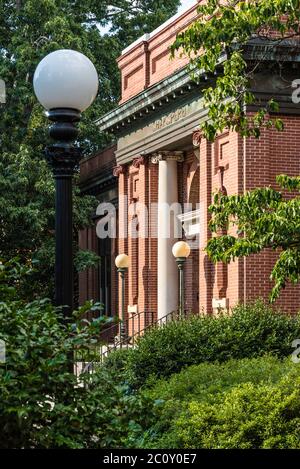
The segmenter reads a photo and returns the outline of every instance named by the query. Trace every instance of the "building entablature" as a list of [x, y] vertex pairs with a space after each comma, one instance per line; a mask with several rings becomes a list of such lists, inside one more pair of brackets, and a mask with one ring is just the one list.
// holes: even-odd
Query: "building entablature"
[[199, 85], [192, 81], [189, 66], [184, 68], [167, 78], [147, 89], [102, 117], [97, 121], [100, 131], [108, 131], [115, 134], [116, 136], [124, 134], [128, 128], [131, 128], [133, 124], [161, 111], [171, 103], [176, 101], [197, 89], [199, 94], [200, 82], [207, 82], [207, 77], [203, 72], [202, 77], [199, 73]]
[[[116, 159], [117, 164], [128, 164], [138, 155], [148, 155], [161, 150], [186, 150], [193, 148], [192, 135], [201, 123], [207, 119], [208, 110], [204, 103], [202, 90], [214, 82], [216, 75], [207, 76], [204, 72], [199, 71], [197, 82], [192, 80], [189, 65], [146, 89], [99, 119], [98, 124], [100, 131], [108, 131], [114, 134], [117, 140]], [[300, 47], [299, 43], [283, 42], [278, 46], [260, 39], [253, 39], [244, 47], [244, 54], [251, 68], [253, 62], [262, 61], [251, 78], [251, 89], [257, 97], [256, 105], [247, 106], [247, 110], [254, 111], [261, 106], [265, 106], [272, 97], [280, 103], [280, 112], [291, 114], [299, 114], [299, 106], [292, 101], [293, 87], [293, 80], [298, 79], [300, 64]], [[220, 57], [219, 64], [219, 70], [226, 58], [225, 54]]]

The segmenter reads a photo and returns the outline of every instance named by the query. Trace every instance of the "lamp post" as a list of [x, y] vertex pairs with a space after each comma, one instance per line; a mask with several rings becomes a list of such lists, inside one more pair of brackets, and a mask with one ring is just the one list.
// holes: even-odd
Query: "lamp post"
[[117, 269], [120, 274], [121, 280], [121, 313], [120, 332], [120, 336], [121, 340], [126, 338], [125, 319], [125, 275], [130, 265], [130, 261], [128, 255], [124, 254], [121, 254], [116, 257], [115, 262]]
[[173, 245], [172, 252], [176, 260], [178, 266], [179, 274], [179, 316], [181, 319], [184, 315], [184, 306], [185, 302], [184, 297], [184, 265], [187, 258], [190, 254], [190, 247], [187, 243], [183, 241], [179, 241]]
[[46, 115], [52, 123], [49, 132], [50, 136], [55, 142], [46, 148], [46, 157], [52, 169], [56, 187], [55, 218], [56, 255], [55, 264], [55, 304], [63, 307], [64, 316], [68, 317], [73, 308], [73, 231], [72, 208], [72, 179], [81, 158], [80, 148], [74, 144], [78, 135], [77, 125], [81, 117], [81, 112], [87, 109], [95, 99], [98, 89], [98, 76], [95, 68], [91, 61], [81, 53], [71, 50], [58, 50], [46, 56], [38, 65], [34, 75], [33, 83], [36, 96], [46, 111]]

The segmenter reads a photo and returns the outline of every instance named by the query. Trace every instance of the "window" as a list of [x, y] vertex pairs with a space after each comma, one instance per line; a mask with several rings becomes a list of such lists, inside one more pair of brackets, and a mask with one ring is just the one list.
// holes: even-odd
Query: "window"
[[98, 272], [98, 292], [99, 300], [104, 306], [103, 313], [107, 315], [112, 315], [112, 266], [112, 239], [108, 237], [104, 239], [98, 239], [98, 251], [100, 259], [99, 263]]

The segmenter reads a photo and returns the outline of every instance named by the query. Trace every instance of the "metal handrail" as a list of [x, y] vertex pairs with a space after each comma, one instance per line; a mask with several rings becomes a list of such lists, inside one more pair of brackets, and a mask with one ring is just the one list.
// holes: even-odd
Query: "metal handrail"
[[[190, 316], [190, 312], [185, 311], [183, 315], [178, 311], [173, 311], [160, 318], [159, 318], [154, 321], [154, 313], [144, 312], [134, 313], [131, 317], [126, 320], [128, 327], [130, 321], [128, 320], [132, 320], [132, 335], [127, 334], [126, 338], [121, 339], [120, 334], [113, 344], [106, 344], [106, 350], [102, 350], [105, 345], [100, 346], [99, 361], [94, 360], [84, 365], [82, 372], [93, 372], [97, 366], [101, 365], [106, 357], [112, 352], [122, 348], [127, 350], [135, 347], [141, 337], [149, 330], [155, 327], [162, 327], [171, 321], [179, 320], [184, 319]], [[145, 322], [145, 315], [148, 315], [152, 320], [146, 326], [141, 329], [140, 327], [142, 314], [144, 317], [144, 324]], [[137, 319], [138, 325], [138, 330], [134, 333], [134, 319]], [[129, 327], [125, 330], [129, 333]]]

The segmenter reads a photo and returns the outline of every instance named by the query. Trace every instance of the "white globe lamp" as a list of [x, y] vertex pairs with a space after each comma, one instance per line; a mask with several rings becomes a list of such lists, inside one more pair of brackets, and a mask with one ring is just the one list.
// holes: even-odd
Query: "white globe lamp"
[[96, 97], [98, 90], [98, 76], [94, 65], [86, 56], [79, 52], [73, 50], [63, 49], [48, 54], [38, 65], [34, 75], [33, 82], [34, 90], [38, 100], [46, 110], [61, 108], [72, 109], [83, 112], [92, 104]]

